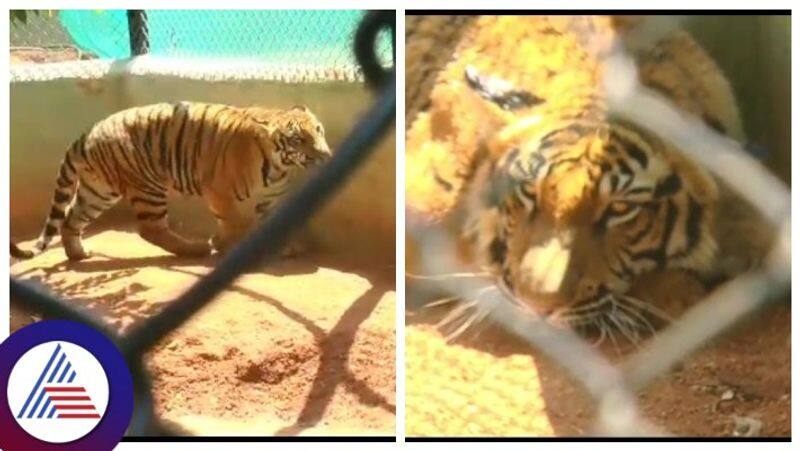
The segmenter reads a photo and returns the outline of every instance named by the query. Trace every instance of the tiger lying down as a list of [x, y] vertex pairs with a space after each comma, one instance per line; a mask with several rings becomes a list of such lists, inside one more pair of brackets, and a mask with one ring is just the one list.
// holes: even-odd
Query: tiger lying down
[[[82, 260], [90, 255], [81, 245], [81, 234], [90, 223], [124, 197], [129, 201], [135, 212], [141, 237], [171, 253], [182, 256], [205, 256], [214, 250], [225, 251], [244, 235], [258, 217], [268, 215], [284, 195], [293, 176], [328, 159], [331, 154], [320, 121], [304, 105], [282, 110], [255, 107], [241, 108], [226, 105], [182, 102], [174, 104], [163, 103], [132, 108], [111, 115], [96, 124], [69, 147], [61, 165], [50, 213], [33, 250], [23, 250], [12, 243], [11, 254], [19, 258], [29, 258], [44, 251], [55, 235], [60, 232], [63, 246], [69, 260]], [[170, 192], [203, 197], [217, 220], [218, 231], [210, 241], [187, 241], [169, 229], [167, 217], [167, 196]]]
[[[449, 63], [438, 73], [426, 110], [418, 113], [407, 131], [406, 205], [410, 224], [425, 227], [437, 224], [453, 231], [476, 277], [487, 273], [493, 287], [524, 309], [557, 325], [601, 333], [620, 332], [636, 342], [640, 334], [676, 316], [720, 282], [752, 268], [762, 260], [774, 237], [772, 226], [730, 188], [654, 132], [609, 114], [605, 84], [604, 43], [626, 44], [637, 62], [640, 81], [707, 126], [742, 141], [742, 128], [732, 89], [717, 67], [688, 34], [676, 30], [645, 50], [627, 41], [630, 24], [609, 17], [481, 17], [464, 31]], [[482, 318], [479, 292], [445, 319], [473, 323], [476, 317], [463, 313], [468, 305]]]

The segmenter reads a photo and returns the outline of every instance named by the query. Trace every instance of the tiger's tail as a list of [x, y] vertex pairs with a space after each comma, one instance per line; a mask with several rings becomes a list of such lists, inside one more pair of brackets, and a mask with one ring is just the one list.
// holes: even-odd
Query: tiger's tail
[[22, 249], [15, 243], [11, 241], [11, 256], [16, 258], [29, 259], [43, 252], [58, 233], [66, 216], [67, 210], [76, 194], [79, 179], [78, 168], [83, 165], [83, 158], [86, 136], [83, 135], [69, 147], [61, 164], [50, 212], [33, 249], [29, 250]]
[[15, 242], [11, 241], [10, 246], [10, 253], [12, 257], [22, 259], [27, 259], [31, 258], [35, 255], [33, 251], [29, 250], [25, 250], [19, 247]]

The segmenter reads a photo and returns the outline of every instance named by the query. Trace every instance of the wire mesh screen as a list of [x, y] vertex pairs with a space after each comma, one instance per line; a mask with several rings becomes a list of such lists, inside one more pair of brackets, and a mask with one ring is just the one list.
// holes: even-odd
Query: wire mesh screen
[[[252, 78], [270, 76], [269, 72], [289, 73], [296, 71], [313, 72], [318, 79], [348, 80], [361, 76], [351, 48], [355, 30], [364, 12], [355, 10], [288, 10], [282, 11], [228, 10], [37, 10], [33, 11], [15, 11], [12, 16], [11, 37], [12, 63], [45, 63], [93, 59], [107, 61], [124, 59], [139, 55], [197, 61], [217, 61], [209, 69], [235, 61], [244, 62], [250, 67], [262, 67], [267, 74], [251, 73]], [[377, 53], [381, 66], [391, 66], [393, 46], [390, 33], [381, 30], [377, 45]], [[44, 70], [64, 76], [75, 76], [76, 69], [67, 67], [51, 67]], [[90, 76], [90, 70], [86, 69], [77, 76]]]
[[43, 63], [84, 59], [95, 57], [90, 53], [84, 52], [74, 44], [68, 33], [62, 26], [55, 11], [18, 11], [12, 18], [10, 34], [11, 58], [12, 63], [20, 64], [24, 62]]
[[[645, 21], [634, 50], [612, 39], [596, 39], [599, 21], [593, 18], [557, 19], [509, 19], [505, 22], [476, 19], [487, 31], [483, 35], [473, 29], [443, 66], [429, 102], [407, 98], [407, 105], [423, 105], [407, 131], [407, 228], [416, 251], [407, 279], [407, 303], [421, 319], [407, 334], [407, 432], [411, 435], [509, 435], [554, 434], [543, 425], [548, 414], [541, 395], [531, 395], [529, 390], [541, 390], [539, 374], [521, 375], [523, 363], [483, 342], [481, 326], [491, 322], [551, 359], [580, 386], [592, 406], [590, 434], [636, 436], [674, 433], [642, 413], [639, 394], [733, 325], [787, 297], [790, 281], [790, 189], [746, 151], [743, 145], [689, 115], [661, 91], [642, 84], [635, 52], [645, 51], [680, 29], [681, 20], [674, 18]], [[556, 102], [540, 83], [534, 105], [543, 104], [544, 113], [516, 106], [531, 94], [507, 79], [516, 76], [513, 69], [501, 68], [491, 58], [495, 43], [497, 60], [509, 55], [515, 64], [522, 56], [491, 39], [503, 40], [491, 31], [518, 27], [516, 37], [540, 26], [549, 36], [568, 35], [603, 68], [596, 82], [610, 121], [626, 121], [651, 132], [705, 168], [753, 206], [774, 241], [766, 248], [763, 262], [712, 288], [679, 316], [666, 315], [653, 304], [616, 302], [618, 294], [601, 292], [592, 302], [570, 304], [559, 311], [571, 322], [562, 321], [545, 309], [548, 292], [521, 292], [514, 289], [525, 282], [523, 276], [513, 279], [491, 263], [513, 252], [533, 261], [525, 274], [557, 268], [561, 261], [555, 251], [530, 254], [509, 247], [525, 233], [535, 234], [535, 212], [543, 192], [533, 189], [534, 174], [550, 174], [556, 165], [581, 159], [563, 148], [564, 162], [545, 162], [544, 154], [555, 144], [533, 136], [553, 136], [552, 129], [523, 133], [546, 123], [547, 102]], [[418, 56], [438, 38], [450, 39], [459, 33], [438, 30], [464, 24], [434, 16], [429, 20], [442, 22], [432, 28], [424, 16], [407, 19], [408, 69], [426, 75], [437, 70], [417, 66], [436, 59]], [[498, 110], [497, 136], [478, 133], [475, 158], [466, 154], [471, 144], [472, 122], [492, 122], [492, 113], [452, 106], [472, 95], [476, 104], [506, 101]], [[500, 230], [510, 234], [499, 199], [520, 199], [514, 206], [524, 213], [510, 217], [518, 234], [504, 242], [499, 237], [469, 240], [479, 230]], [[476, 188], [466, 181], [449, 217], [443, 214], [459, 176], [468, 174], [487, 183]], [[602, 340], [620, 350], [615, 340], [631, 345], [614, 359], [597, 346]], [[572, 111], [572, 131], [593, 130], [591, 120]], [[760, 435], [762, 421], [747, 418], [747, 431], [733, 434]], [[551, 65], [547, 51], [528, 41], [518, 48], [527, 48]], [[479, 245], [489, 249], [485, 259], [467, 257], [480, 253]], [[447, 305], [451, 306], [440, 316], [424, 313]], [[449, 153], [457, 153], [462, 160], [449, 166]], [[524, 146], [534, 148], [544, 143], [525, 160]], [[460, 125], [455, 133], [439, 125], [453, 123]], [[491, 176], [506, 170], [512, 175], [507, 179]], [[477, 204], [485, 208], [485, 215], [474, 214]], [[653, 326], [659, 316], [665, 325], [660, 330]], [[682, 291], [674, 285], [658, 289]], [[459, 146], [446, 147], [449, 137]], [[472, 52], [470, 45], [480, 46], [481, 52]], [[739, 243], [751, 237], [738, 235]], [[732, 400], [733, 390], [722, 398]], [[521, 256], [514, 264], [526, 264]]]

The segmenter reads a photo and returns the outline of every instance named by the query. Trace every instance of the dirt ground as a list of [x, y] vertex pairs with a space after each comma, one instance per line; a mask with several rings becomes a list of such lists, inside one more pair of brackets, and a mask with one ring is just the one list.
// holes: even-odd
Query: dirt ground
[[[158, 344], [145, 358], [153, 379], [157, 415], [165, 421], [196, 435], [395, 435], [395, 310], [394, 269], [351, 263], [343, 256], [304, 254], [295, 258], [278, 261], [263, 270], [246, 274], [201, 312]], [[107, 231], [87, 239], [84, 246], [96, 256], [79, 263], [67, 263], [62, 247], [56, 246], [31, 260], [12, 263], [11, 275], [44, 284], [52, 291], [99, 315], [123, 334], [142, 319], [152, 316], [214, 265], [214, 257], [191, 260], [170, 256], [131, 233]], [[21, 311], [12, 299], [11, 331], [37, 319]]]
[[[554, 362], [522, 341], [495, 326], [485, 326], [448, 344], [435, 326], [445, 310], [441, 307], [437, 309], [420, 309], [409, 313], [406, 320], [407, 430], [408, 435], [492, 435], [519, 436], [546, 435], [565, 436], [590, 435], [594, 432], [595, 407], [586, 392]], [[788, 304], [783, 304], [762, 313], [739, 325], [683, 362], [681, 367], [666, 375], [638, 394], [640, 414], [668, 433], [683, 436], [791, 436], [791, 386], [791, 316]], [[621, 354], [609, 344], [600, 349], [611, 361], [621, 361]]]

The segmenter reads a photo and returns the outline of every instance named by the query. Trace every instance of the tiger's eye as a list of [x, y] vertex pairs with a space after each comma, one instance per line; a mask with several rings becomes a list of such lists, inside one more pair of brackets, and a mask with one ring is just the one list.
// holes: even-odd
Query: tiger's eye
[[632, 209], [632, 204], [625, 202], [611, 202], [610, 207], [611, 211], [615, 214], [624, 214], [628, 212]]

